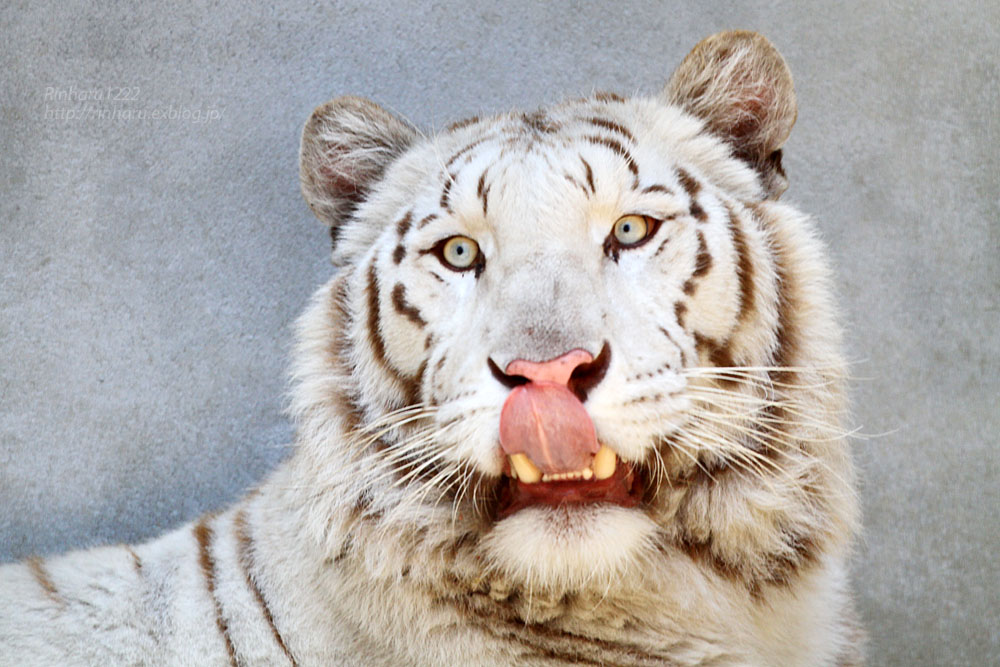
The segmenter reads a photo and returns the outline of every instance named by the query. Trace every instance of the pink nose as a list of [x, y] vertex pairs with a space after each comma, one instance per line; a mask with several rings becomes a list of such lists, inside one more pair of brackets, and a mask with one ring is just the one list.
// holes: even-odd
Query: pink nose
[[509, 363], [505, 370], [506, 374], [525, 377], [534, 382], [548, 382], [566, 386], [573, 371], [580, 365], [592, 362], [594, 358], [589, 352], [579, 348], [570, 351], [556, 358], [542, 362], [537, 362], [520, 359], [515, 360]]

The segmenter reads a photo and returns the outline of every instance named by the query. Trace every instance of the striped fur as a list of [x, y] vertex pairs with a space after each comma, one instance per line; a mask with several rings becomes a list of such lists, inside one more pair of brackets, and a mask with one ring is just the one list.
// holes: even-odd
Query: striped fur
[[[784, 187], [779, 152], [794, 119], [794, 94], [782, 57], [761, 36], [738, 32], [716, 35], [697, 46], [659, 97], [626, 99], [607, 92], [533, 112], [468, 119], [428, 138], [370, 102], [345, 97], [318, 108], [303, 132], [302, 188], [313, 210], [331, 229], [336, 274], [315, 296], [299, 323], [291, 413], [296, 426], [296, 451], [262, 486], [235, 506], [144, 545], [109, 547], [0, 568], [0, 655], [20, 664], [417, 665], [441, 664], [832, 665], [860, 664], [860, 641], [849, 598], [846, 561], [857, 519], [852, 470], [841, 422], [845, 408], [845, 375], [829, 273], [810, 220], [775, 199]], [[599, 437], [643, 483], [636, 508], [604, 504], [522, 509], [498, 520], [505, 465], [497, 440], [500, 409], [509, 391], [495, 371], [515, 359], [546, 360], [580, 347], [607, 362], [581, 392]], [[478, 243], [477, 264], [460, 269], [442, 260], [442, 242], [458, 234]], [[609, 235], [618, 217], [643, 215], [654, 232], [632, 247]]]

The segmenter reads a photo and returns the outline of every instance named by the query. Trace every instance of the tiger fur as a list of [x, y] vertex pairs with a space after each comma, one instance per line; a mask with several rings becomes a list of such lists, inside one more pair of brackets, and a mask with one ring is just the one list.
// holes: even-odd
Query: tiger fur
[[[429, 138], [367, 99], [340, 97], [316, 109], [302, 133], [302, 193], [333, 236], [335, 275], [317, 292], [298, 324], [290, 411], [296, 428], [294, 453], [237, 505], [142, 545], [104, 547], [0, 568], [0, 664], [346, 665], [854, 665], [862, 660], [847, 578], [847, 560], [858, 514], [844, 431], [845, 374], [829, 272], [811, 221], [777, 199], [787, 185], [779, 158], [797, 112], [791, 78], [784, 60], [767, 40], [752, 32], [724, 32], [698, 43], [657, 97], [627, 99], [604, 92], [530, 113], [468, 119]], [[569, 405], [597, 438], [571, 452], [588, 466], [559, 481], [562, 469], [529, 458], [548, 481], [532, 482], [498, 435], [518, 389], [545, 405]], [[612, 453], [613, 476], [600, 487], [598, 457], [588, 445]], [[571, 352], [581, 361], [567, 378], [553, 363]], [[544, 368], [545, 382], [509, 371]], [[536, 388], [561, 383], [550, 401]], [[524, 416], [530, 426], [549, 428], [544, 417]]]

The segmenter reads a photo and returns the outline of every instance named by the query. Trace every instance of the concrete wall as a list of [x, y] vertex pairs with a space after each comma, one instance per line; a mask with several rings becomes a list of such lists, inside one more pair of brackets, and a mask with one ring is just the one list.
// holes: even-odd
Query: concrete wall
[[[291, 434], [281, 412], [290, 323], [328, 272], [326, 237], [297, 194], [298, 130], [313, 106], [341, 92], [370, 96], [428, 129], [476, 112], [537, 105], [594, 89], [655, 92], [694, 42], [717, 30], [735, 27], [760, 30], [779, 46], [796, 74], [800, 119], [787, 148], [788, 198], [819, 218], [837, 267], [855, 372], [854, 419], [864, 435], [856, 442], [867, 528], [855, 562], [858, 597], [871, 635], [872, 665], [987, 664], [1000, 652], [997, 598], [1000, 579], [998, 412], [1000, 269], [998, 100], [1000, 4], [989, 0], [940, 3], [747, 3], [551, 2], [399, 4], [385, 0], [276, 8], [224, 0], [210, 8], [157, 5], [97, 9], [82, 3], [6, 3], [0, 11], [0, 377], [0, 560], [152, 535], [236, 498], [280, 460]], [[105, 91], [105, 100], [79, 100], [94, 90]], [[168, 118], [138, 118], [159, 109]]]

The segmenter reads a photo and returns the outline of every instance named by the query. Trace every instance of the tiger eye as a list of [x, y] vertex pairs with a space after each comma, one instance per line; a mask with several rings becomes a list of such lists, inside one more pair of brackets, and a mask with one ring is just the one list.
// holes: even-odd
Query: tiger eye
[[622, 246], [630, 246], [638, 243], [645, 239], [649, 232], [651, 227], [648, 221], [643, 216], [637, 215], [627, 215], [618, 219], [614, 225], [613, 232], [615, 238]]
[[472, 267], [479, 255], [479, 248], [477, 243], [470, 238], [463, 236], [455, 236], [446, 241], [441, 250], [441, 256], [444, 261], [453, 268], [461, 270]]

